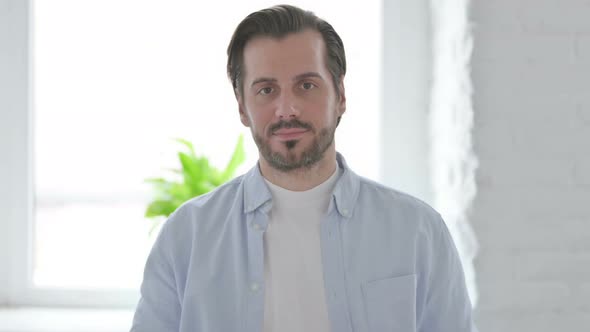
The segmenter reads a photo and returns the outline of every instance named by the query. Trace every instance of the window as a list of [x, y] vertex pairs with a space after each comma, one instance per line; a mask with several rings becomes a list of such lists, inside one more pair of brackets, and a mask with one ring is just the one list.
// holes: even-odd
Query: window
[[[237, 23], [249, 12], [275, 4], [269, 1], [142, 1], [38, 0], [28, 7], [26, 2], [12, 2], [16, 8], [10, 28], [16, 35], [3, 37], [18, 50], [13, 58], [3, 59], [8, 73], [0, 82], [7, 92], [0, 104], [2, 164], [1, 168], [0, 211], [7, 220], [0, 234], [0, 267], [11, 272], [0, 276], [0, 302], [15, 304], [85, 306], [131, 306], [135, 304], [145, 258], [153, 240], [147, 233], [152, 224], [142, 217], [151, 190], [142, 179], [162, 175], [163, 169], [176, 166], [174, 137], [182, 137], [194, 142], [199, 153], [209, 156], [213, 164], [221, 167], [226, 162], [240, 133], [246, 133], [248, 159], [240, 173], [255, 164], [257, 153], [247, 130], [241, 126], [230, 84], [225, 76], [226, 46]], [[381, 3], [375, 0], [364, 2], [362, 7], [337, 1], [296, 1], [292, 3], [312, 10], [332, 23], [345, 42], [349, 70], [345, 81], [349, 107], [337, 133], [338, 146], [356, 172], [380, 180], [380, 124], [381, 91], [379, 84], [381, 68]]]

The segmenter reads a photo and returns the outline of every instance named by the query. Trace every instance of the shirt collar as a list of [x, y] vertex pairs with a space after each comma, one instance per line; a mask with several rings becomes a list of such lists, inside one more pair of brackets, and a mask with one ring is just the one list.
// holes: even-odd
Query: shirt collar
[[[339, 166], [343, 171], [334, 188], [333, 194], [335, 207], [340, 215], [346, 219], [350, 218], [353, 214], [356, 200], [357, 201], [360, 185], [360, 178], [348, 166], [343, 156], [337, 152], [337, 161]], [[269, 212], [272, 198], [271, 194], [260, 171], [258, 162], [244, 177], [244, 213], [250, 213], [262, 207], [265, 212]]]
[[346, 219], [348, 219], [353, 215], [355, 204], [359, 195], [360, 183], [360, 178], [348, 166], [343, 156], [339, 153], [337, 153], [337, 161], [339, 166], [343, 171], [335, 186], [333, 194], [334, 198], [335, 206], [339, 214]]
[[249, 213], [263, 206], [269, 206], [272, 198], [270, 191], [266, 185], [258, 164], [258, 162], [250, 171], [245, 174], [244, 180], [244, 213]]

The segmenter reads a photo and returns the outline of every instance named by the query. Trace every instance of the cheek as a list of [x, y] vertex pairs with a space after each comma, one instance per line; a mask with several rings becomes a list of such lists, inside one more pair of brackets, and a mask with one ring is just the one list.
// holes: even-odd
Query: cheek
[[337, 106], [333, 103], [328, 102], [324, 102], [321, 106], [315, 108], [312, 113], [316, 121], [320, 121], [325, 124], [329, 124], [334, 121], [339, 116], [339, 112]]
[[249, 122], [249, 126], [253, 131], [258, 133], [262, 133], [269, 124], [270, 119], [263, 111], [262, 113], [260, 109], [256, 111], [246, 114], [247, 120]]

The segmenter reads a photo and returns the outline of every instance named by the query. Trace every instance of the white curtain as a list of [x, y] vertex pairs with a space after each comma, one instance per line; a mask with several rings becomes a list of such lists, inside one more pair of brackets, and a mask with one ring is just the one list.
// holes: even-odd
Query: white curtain
[[434, 204], [445, 220], [455, 241], [465, 272], [468, 290], [474, 306], [478, 301], [473, 260], [477, 253], [478, 247], [477, 240], [469, 222], [469, 211], [476, 192], [475, 173], [478, 163], [473, 151], [471, 131], [473, 126], [472, 87], [470, 76], [470, 61], [473, 44], [470, 24], [468, 18], [470, 0], [431, 0], [431, 6], [433, 41], [433, 81], [430, 114], [432, 158], [432, 178], [434, 189]]

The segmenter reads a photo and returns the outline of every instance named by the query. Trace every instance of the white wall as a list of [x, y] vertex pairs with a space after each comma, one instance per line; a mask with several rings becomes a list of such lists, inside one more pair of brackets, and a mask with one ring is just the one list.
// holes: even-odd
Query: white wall
[[482, 248], [476, 262], [480, 296], [477, 318], [481, 332], [542, 331], [588, 331], [590, 327], [590, 2], [580, 0], [542, 1], [472, 1], [471, 19], [474, 23], [475, 44], [473, 58], [475, 125], [474, 135], [475, 151], [481, 161], [477, 177], [478, 193], [474, 204], [472, 221]]
[[381, 142], [381, 179], [384, 184], [415, 196], [431, 204], [433, 200], [433, 193], [431, 187], [429, 163], [428, 119], [429, 93], [431, 81], [430, 17], [428, 0], [388, 0], [383, 2], [383, 62], [382, 87]]

